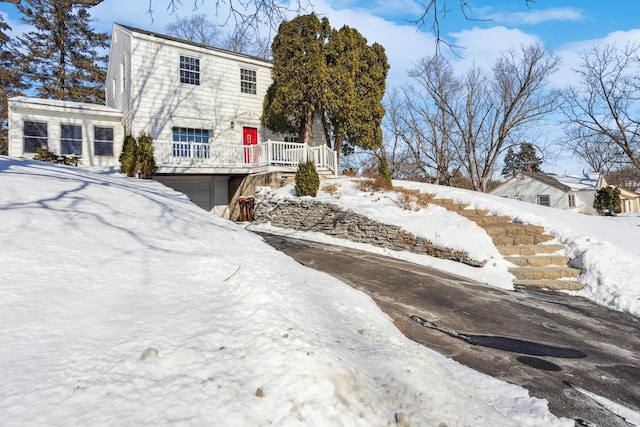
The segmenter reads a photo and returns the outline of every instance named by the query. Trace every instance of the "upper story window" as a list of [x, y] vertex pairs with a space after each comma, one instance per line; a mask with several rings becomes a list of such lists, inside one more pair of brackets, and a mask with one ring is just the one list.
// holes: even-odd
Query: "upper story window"
[[112, 127], [100, 127], [96, 126], [94, 129], [94, 155], [99, 156], [113, 156], [113, 136], [114, 132]]
[[48, 145], [48, 134], [47, 123], [45, 122], [24, 121], [23, 129], [24, 141], [24, 153], [36, 153], [38, 148], [45, 147]]
[[200, 85], [200, 61], [198, 58], [194, 58], [180, 55], [180, 82], [187, 84]]
[[82, 127], [74, 125], [61, 125], [61, 134], [60, 145], [61, 154], [71, 154], [82, 155]]
[[257, 76], [255, 70], [241, 69], [240, 72], [241, 92], [249, 94], [257, 94]]

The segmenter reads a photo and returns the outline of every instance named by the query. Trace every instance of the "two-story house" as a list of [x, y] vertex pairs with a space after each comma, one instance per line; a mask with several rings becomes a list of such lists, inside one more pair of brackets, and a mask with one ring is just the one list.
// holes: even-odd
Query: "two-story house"
[[150, 134], [154, 141], [158, 181], [186, 194], [199, 206], [218, 215], [227, 217], [237, 191], [245, 177], [263, 173], [294, 170], [300, 161], [313, 159], [319, 167], [337, 172], [336, 156], [323, 142], [321, 131], [316, 131], [317, 137], [311, 146], [296, 143], [295, 138], [274, 135], [260, 124], [264, 95], [271, 82], [271, 61], [175, 38], [114, 23], [107, 72], [105, 106], [21, 97], [9, 99], [9, 155], [13, 157], [32, 157], [38, 147], [45, 145], [58, 154], [76, 154], [81, 156], [81, 166], [117, 166], [125, 134], [137, 137], [142, 131]]

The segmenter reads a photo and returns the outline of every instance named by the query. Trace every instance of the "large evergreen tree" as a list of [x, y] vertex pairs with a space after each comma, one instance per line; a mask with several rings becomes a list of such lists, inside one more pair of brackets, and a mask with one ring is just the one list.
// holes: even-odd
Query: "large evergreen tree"
[[31, 25], [36, 29], [18, 38], [22, 47], [20, 62], [38, 97], [71, 101], [98, 103], [104, 103], [104, 85], [106, 74], [106, 49], [108, 45], [108, 34], [94, 32], [90, 27], [91, 19], [86, 7], [71, 0], [24, 0], [18, 6], [24, 23]]
[[514, 152], [512, 147], [509, 148], [504, 159], [504, 167], [502, 171], [502, 175], [509, 178], [520, 172], [541, 172], [542, 159], [538, 156], [534, 145], [530, 143], [521, 143], [519, 146], [519, 152]]
[[272, 77], [273, 81], [265, 97], [262, 121], [267, 127], [278, 133], [298, 133], [300, 142], [309, 143], [312, 139], [313, 125], [316, 114], [322, 111], [326, 105], [328, 73], [325, 55], [325, 45], [330, 33], [329, 21], [325, 17], [321, 20], [314, 14], [295, 17], [292, 21], [282, 23], [272, 45], [273, 57]]
[[16, 66], [16, 58], [18, 54], [15, 43], [10, 38], [6, 32], [10, 30], [9, 26], [4, 20], [3, 15], [0, 14], [0, 155], [4, 155], [8, 154], [8, 130], [7, 126], [8, 114], [8, 107], [7, 102], [9, 97], [20, 95], [26, 86], [21, 76], [20, 70]]
[[386, 76], [389, 68], [384, 48], [376, 43], [371, 46], [367, 45], [367, 40], [355, 29], [345, 26], [338, 30], [333, 30], [326, 47], [327, 63], [331, 77], [328, 83], [329, 90], [325, 118], [330, 122], [334, 148], [338, 154], [350, 151], [354, 145], [369, 149], [381, 148], [382, 142], [381, 122], [385, 112], [382, 102], [386, 85]]
[[369, 149], [378, 149], [382, 144], [381, 121], [385, 111], [381, 101], [385, 90], [387, 72], [389, 68], [384, 48], [380, 44], [367, 45], [367, 41], [357, 30], [345, 26], [339, 30], [332, 30], [326, 18], [320, 20], [315, 14], [298, 17], [281, 25], [272, 46], [274, 64], [272, 70], [273, 82], [266, 93], [262, 123], [277, 133], [298, 133], [300, 142], [309, 143], [312, 137], [314, 118], [321, 117], [327, 143], [339, 153], [357, 145]]

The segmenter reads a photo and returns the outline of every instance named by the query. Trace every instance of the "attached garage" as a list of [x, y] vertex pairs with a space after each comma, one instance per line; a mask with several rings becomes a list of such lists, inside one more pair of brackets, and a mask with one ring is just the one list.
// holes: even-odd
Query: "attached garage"
[[228, 176], [210, 175], [157, 175], [153, 178], [159, 182], [177, 191], [184, 193], [192, 202], [208, 212], [211, 212], [218, 216], [228, 218], [229, 214]]

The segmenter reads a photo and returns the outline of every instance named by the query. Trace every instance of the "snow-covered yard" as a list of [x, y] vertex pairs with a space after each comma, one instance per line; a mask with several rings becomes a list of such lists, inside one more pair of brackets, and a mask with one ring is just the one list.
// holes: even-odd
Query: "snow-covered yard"
[[526, 390], [478, 373], [406, 339], [367, 296], [329, 276], [303, 267], [265, 244], [258, 237], [236, 225], [198, 209], [186, 197], [155, 182], [124, 178], [120, 174], [86, 170], [23, 160], [0, 158], [0, 339], [2, 346], [0, 353], [0, 423], [4, 426], [43, 425], [317, 425], [396, 425], [396, 419], [408, 418], [412, 426], [431, 425], [573, 425], [572, 421], [553, 417], [544, 401], [530, 397]]

